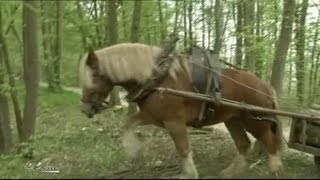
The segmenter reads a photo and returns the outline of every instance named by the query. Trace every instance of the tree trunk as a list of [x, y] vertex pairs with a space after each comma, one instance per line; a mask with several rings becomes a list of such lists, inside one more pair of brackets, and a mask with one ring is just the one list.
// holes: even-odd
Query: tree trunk
[[140, 29], [139, 31], [140, 25], [141, 13], [142, 1], [138, 0], [135, 0], [134, 2], [134, 6], [132, 22], [131, 31], [131, 42], [137, 42], [139, 41], [139, 37]]
[[[82, 24], [79, 25], [79, 30], [81, 34], [82, 45], [84, 50], [87, 51], [88, 45], [87, 46], [88, 42], [87, 44], [86, 34], [85, 30]], [[82, 19], [84, 18], [82, 12], [81, 6], [79, 1], [76, 2], [76, 3], [78, 15], [79, 18]]]
[[294, 17], [295, 5], [295, 0], [284, 0], [283, 7], [283, 12], [281, 29], [279, 39], [278, 37], [277, 43], [273, 61], [272, 73], [271, 78], [271, 84], [275, 89], [278, 95], [279, 96], [280, 96], [282, 92], [282, 88], [284, 73], [285, 66], [287, 55], [288, 48], [291, 41], [292, 29]]
[[[226, 36], [226, 32], [225, 34], [227, 27], [228, 23], [231, 18], [232, 14], [233, 13], [229, 10], [226, 15], [225, 21], [222, 26], [221, 28], [221, 32], [220, 32], [221, 34], [220, 45], [221, 43], [220, 47], [220, 51], [219, 49], [220, 53], [222, 51], [222, 47], [224, 47], [225, 58], [226, 56], [227, 58], [227, 47], [226, 43], [223, 42], [225, 42], [225, 38], [229, 38], [227, 37]], [[224, 18], [224, 16], [223, 18], [222, 12], [221, 10], [221, 15], [222, 23]], [[232, 7], [228, 8], [228, 9], [232, 9], [230, 8]], [[223, 9], [223, 7], [220, 8]], [[232, 54], [231, 55], [232, 57]]]
[[213, 52], [219, 56], [220, 50], [221, 50], [222, 40], [222, 9], [221, 5], [220, 0], [216, 0], [215, 3], [214, 11], [215, 25], [215, 39], [214, 48]]
[[309, 78], [309, 91], [308, 96], [309, 102], [313, 102], [314, 98], [314, 91], [313, 93], [314, 88], [313, 88], [316, 82], [314, 80], [314, 76], [317, 76], [317, 71], [315, 69], [316, 65], [317, 67], [316, 59], [316, 55], [317, 43], [319, 35], [319, 31], [320, 15], [320, 10], [319, 8], [317, 20], [315, 27], [315, 31], [313, 40], [313, 44], [311, 52], [311, 68]]
[[296, 69], [297, 89], [297, 94], [298, 100], [300, 104], [303, 103], [304, 99], [305, 73], [305, 46], [305, 25], [307, 12], [308, 4], [308, 0], [303, 0], [302, 4], [301, 5], [301, 9], [300, 14], [298, 10], [297, 13], [299, 13], [299, 15], [297, 18], [299, 22], [299, 23], [295, 24], [297, 25], [296, 37], [296, 50], [297, 54], [296, 63]]
[[[107, 22], [108, 20], [108, 35], [109, 43], [108, 43], [110, 46], [116, 44], [118, 40], [118, 35], [117, 37], [118, 31], [117, 10], [117, 7], [116, 0], [110, 0], [106, 3], [108, 3], [108, 10], [107, 8], [108, 17]], [[110, 100], [110, 104], [113, 105], [121, 105], [121, 103], [119, 95], [119, 90], [120, 90], [118, 86], [115, 86], [113, 90], [111, 91]]]
[[38, 36], [37, 27], [37, 16], [36, 11], [38, 8], [39, 1], [28, 1], [24, 0], [23, 3], [23, 58], [24, 80], [26, 88], [26, 93], [24, 111], [24, 117], [22, 125], [22, 132], [21, 141], [27, 141], [30, 137], [30, 136], [34, 134], [36, 122], [37, 109], [38, 89], [38, 55], [37, 34]]
[[[11, 148], [12, 144], [12, 133], [10, 125], [9, 107], [8, 103], [8, 99], [6, 95], [6, 92], [2, 88], [5, 83], [4, 78], [5, 74], [4, 73], [4, 65], [3, 61], [4, 57], [3, 48], [3, 43], [2, 38], [0, 40], [2, 46], [0, 46], [0, 154], [9, 152]], [[2, 37], [3, 32], [2, 15], [2, 9], [0, 6], [0, 31], [1, 37]]]
[[124, 4], [123, 2], [121, 9], [122, 23], [123, 35], [123, 39], [127, 41], [129, 39], [128, 36], [128, 32], [127, 28], [128, 30], [127, 26], [128, 27], [126, 19], [127, 15], [128, 16], [126, 12], [127, 12]]
[[192, 47], [193, 43], [194, 45], [193, 38], [193, 34], [192, 25], [193, 17], [192, 19], [193, 13], [192, 15], [193, 11], [192, 13], [193, 6], [193, 2], [191, 1], [189, 1], [188, 11], [188, 15], [189, 23], [188, 22], [189, 28], [188, 27], [189, 31], [189, 40], [187, 41], [189, 41], [188, 45], [189, 43], [189, 47]]
[[54, 89], [57, 90], [61, 89], [60, 69], [60, 65], [62, 56], [63, 42], [62, 44], [63, 34], [63, 1], [56, 1], [57, 12], [56, 17], [57, 18], [56, 25], [56, 32], [55, 57], [53, 63], [53, 69], [54, 85]]
[[179, 9], [178, 5], [179, 1], [176, 1], [175, 4], [175, 15], [174, 24], [174, 28], [173, 32], [174, 30], [174, 34], [177, 34], [178, 28], [178, 21], [179, 13]]
[[243, 43], [243, 9], [243, 2], [244, 1], [241, 0], [237, 1], [237, 17], [236, 34], [236, 53], [235, 51], [236, 57], [236, 66], [241, 67], [242, 63], [243, 51], [242, 53]]
[[44, 60], [46, 61], [45, 65], [47, 84], [48, 82], [48, 87], [52, 92], [54, 89], [53, 75], [52, 66], [52, 54], [51, 50], [52, 48], [50, 42], [51, 41], [50, 34], [50, 22], [48, 12], [49, 12], [50, 2], [41, 1], [41, 10], [42, 22], [41, 26], [42, 34], [43, 54]]
[[[134, 6], [132, 22], [131, 31], [131, 42], [138, 42], [139, 40], [139, 29], [140, 25], [141, 13], [142, 1], [138, 0], [135, 0], [134, 2]], [[137, 111], [137, 107], [136, 103], [129, 103], [129, 107], [128, 114], [131, 114]]]
[[184, 20], [183, 18], [184, 24], [184, 49], [187, 49], [188, 38], [187, 31], [187, 4], [186, 0], [183, 0], [183, 16]]
[[[274, 23], [275, 21], [274, 26], [274, 38], [276, 41], [278, 34], [278, 26], [277, 26], [279, 18], [278, 15], [279, 17], [278, 10], [279, 12], [279, 7], [278, 0], [274, 0]], [[275, 42], [274, 44], [276, 50], [277, 47], [275, 46], [277, 46]]]
[[21, 138], [22, 130], [22, 116], [20, 107], [18, 99], [18, 95], [15, 81], [14, 77], [14, 73], [11, 67], [8, 50], [7, 46], [6, 41], [2, 32], [2, 30], [0, 30], [0, 42], [2, 42], [2, 48], [0, 48], [0, 55], [3, 60], [3, 62], [5, 66], [5, 68], [9, 77], [9, 82], [11, 89], [10, 93], [13, 104], [14, 111], [16, 119], [16, 123], [19, 137]]
[[213, 4], [213, 0], [210, 0], [209, 8], [208, 12], [207, 21], [207, 35], [208, 47], [211, 47], [211, 33], [212, 33], [211, 31], [212, 27], [211, 29], [212, 19], [212, 14]]
[[293, 53], [292, 51], [293, 47], [291, 44], [289, 51], [289, 60], [288, 58], [289, 62], [289, 75], [288, 90], [288, 95], [292, 94], [291, 93], [292, 85], [292, 77], [293, 71], [292, 73], [293, 67]]
[[[102, 46], [103, 42], [103, 40], [100, 32], [100, 28], [101, 24], [100, 26], [99, 16], [98, 7], [97, 0], [93, 0], [93, 9], [95, 24], [96, 22], [95, 29], [96, 33], [95, 36], [97, 37], [95, 37], [97, 40], [97, 44], [100, 48]], [[102, 1], [101, 3], [103, 3]]]
[[166, 27], [163, 20], [163, 14], [162, 9], [161, 2], [162, 1], [158, 0], [157, 3], [158, 4], [159, 16], [160, 29], [161, 37], [161, 43], [165, 38], [165, 29]]
[[202, 48], [205, 48], [205, 27], [206, 29], [205, 24], [206, 24], [205, 21], [205, 6], [204, 1], [206, 0], [201, 0], [201, 8], [202, 14], [201, 12], [202, 18], [201, 17], [202, 25]]
[[314, 82], [315, 84], [313, 92], [314, 92], [314, 97], [319, 97], [320, 95], [320, 78], [319, 74], [320, 64], [320, 53], [319, 51], [316, 59], [316, 63], [315, 72], [316, 72], [314, 76]]
[[[12, 133], [10, 125], [10, 121], [9, 110], [8, 100], [5, 94], [1, 92], [0, 95], [0, 154], [9, 152], [12, 146]], [[2, 73], [0, 73], [0, 86], [4, 85], [4, 74]], [[0, 69], [3, 70], [3, 66], [2, 62], [0, 62]], [[0, 61], [1, 61], [2, 58], [3, 57], [0, 57]], [[0, 90], [2, 90], [1, 87]], [[0, 55], [1, 56], [1, 52]]]
[[253, 0], [245, 0], [244, 3], [244, 29], [245, 35], [244, 39], [245, 51], [245, 64], [244, 64], [246, 69], [249, 70], [253, 72], [254, 70], [254, 55], [253, 51], [254, 35], [254, 7], [255, 1]]
[[263, 48], [259, 48], [261, 47], [260, 45], [262, 41], [261, 30], [262, 14], [263, 8], [263, 4], [261, 4], [262, 2], [258, 0], [256, 4], [257, 9], [256, 18], [256, 44], [259, 46], [254, 48], [255, 49], [254, 51], [255, 69], [256, 75], [260, 78], [262, 78], [263, 66], [263, 61], [261, 55]]

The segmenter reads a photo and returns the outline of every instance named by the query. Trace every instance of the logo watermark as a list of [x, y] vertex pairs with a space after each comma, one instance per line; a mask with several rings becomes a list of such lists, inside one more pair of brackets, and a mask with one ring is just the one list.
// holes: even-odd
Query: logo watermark
[[29, 162], [25, 165], [25, 169], [29, 171], [37, 171], [49, 173], [60, 173], [60, 170], [56, 167], [44, 165], [40, 162], [39, 162], [36, 164], [34, 164], [30, 162]]

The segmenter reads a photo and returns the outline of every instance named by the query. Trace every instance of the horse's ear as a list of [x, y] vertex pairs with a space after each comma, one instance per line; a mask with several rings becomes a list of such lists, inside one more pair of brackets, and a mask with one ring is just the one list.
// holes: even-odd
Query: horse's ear
[[87, 64], [90, 68], [95, 69], [98, 67], [98, 59], [96, 55], [92, 49], [90, 49], [90, 50], [87, 57], [86, 64], [86, 66]]

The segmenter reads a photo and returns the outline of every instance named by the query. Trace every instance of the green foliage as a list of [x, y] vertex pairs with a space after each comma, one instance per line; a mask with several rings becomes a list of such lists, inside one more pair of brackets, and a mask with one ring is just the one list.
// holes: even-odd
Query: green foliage
[[52, 106], [67, 106], [72, 105], [74, 106], [79, 104], [80, 97], [79, 95], [72, 92], [66, 91], [61, 90], [60, 92], [56, 93], [51, 92], [51, 91], [46, 88], [43, 88], [39, 93], [39, 98], [40, 106], [45, 106], [43, 107]]
[[12, 88], [11, 87], [8, 83], [3, 83], [5, 84], [0, 84], [0, 94], [3, 95], [8, 96], [9, 95]]

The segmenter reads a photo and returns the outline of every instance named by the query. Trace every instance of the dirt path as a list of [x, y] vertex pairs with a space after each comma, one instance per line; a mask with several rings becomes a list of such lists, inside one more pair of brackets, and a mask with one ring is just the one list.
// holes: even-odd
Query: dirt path
[[[180, 174], [181, 170], [180, 163], [173, 142], [164, 130], [150, 127], [145, 129], [146, 135], [146, 153], [144, 154], [144, 158], [140, 159], [134, 163], [124, 163], [119, 167], [115, 167], [105, 178], [125, 179], [128, 178], [157, 178], [175, 178]], [[201, 179], [214, 178], [220, 179], [219, 175], [220, 171], [227, 167], [231, 163], [233, 158], [236, 154], [236, 148], [230, 136], [226, 131], [224, 127], [220, 125], [216, 125], [213, 132], [194, 133], [190, 133], [189, 138], [194, 154], [194, 160]], [[314, 164], [312, 158], [303, 153], [286, 149], [282, 157], [285, 170], [284, 178], [319, 178], [320, 176], [319, 171]], [[269, 174], [268, 158], [264, 157], [259, 158], [250, 158], [249, 161], [250, 166], [249, 170], [237, 178], [275, 178]], [[157, 133], [153, 133], [155, 129], [157, 130]]]

